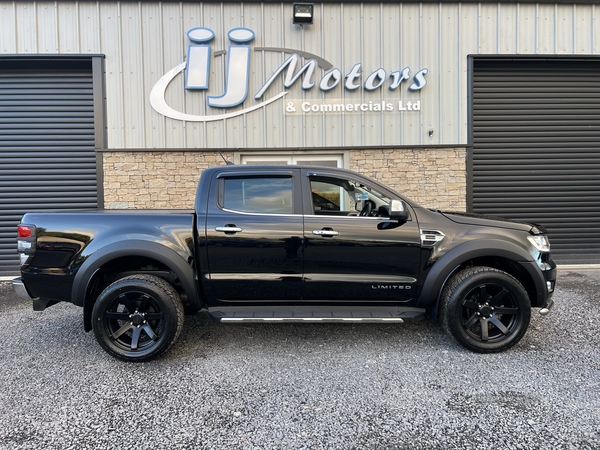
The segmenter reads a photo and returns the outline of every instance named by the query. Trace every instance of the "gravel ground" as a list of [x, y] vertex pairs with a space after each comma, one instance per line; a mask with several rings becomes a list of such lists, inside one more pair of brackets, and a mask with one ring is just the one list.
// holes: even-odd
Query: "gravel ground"
[[444, 335], [440, 327], [426, 322], [399, 325], [305, 324], [264, 324], [230, 325], [210, 322], [205, 314], [188, 316], [181, 337], [165, 356], [151, 363], [121, 363], [103, 352], [90, 333], [84, 333], [80, 309], [64, 303], [39, 313], [13, 295], [10, 283], [0, 283], [0, 449], [13, 449], [310, 449], [599, 449], [600, 443], [600, 315], [597, 293], [600, 283], [600, 271], [560, 271], [554, 310], [544, 318], [536, 313], [526, 337], [514, 348], [502, 354], [479, 355], [465, 351]]

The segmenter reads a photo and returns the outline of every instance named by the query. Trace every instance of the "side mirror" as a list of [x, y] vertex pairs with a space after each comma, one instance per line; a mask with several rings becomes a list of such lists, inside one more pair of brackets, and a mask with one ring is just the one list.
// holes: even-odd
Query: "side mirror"
[[409, 213], [405, 208], [405, 206], [403, 202], [399, 200], [391, 200], [389, 207], [389, 215], [390, 219], [402, 221], [407, 221], [409, 217]]

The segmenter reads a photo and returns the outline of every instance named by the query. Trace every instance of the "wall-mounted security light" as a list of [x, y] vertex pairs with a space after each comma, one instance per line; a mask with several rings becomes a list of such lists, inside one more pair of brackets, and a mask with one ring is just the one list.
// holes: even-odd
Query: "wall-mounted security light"
[[313, 18], [314, 4], [300, 3], [293, 3], [293, 23], [302, 25], [307, 24], [313, 24]]

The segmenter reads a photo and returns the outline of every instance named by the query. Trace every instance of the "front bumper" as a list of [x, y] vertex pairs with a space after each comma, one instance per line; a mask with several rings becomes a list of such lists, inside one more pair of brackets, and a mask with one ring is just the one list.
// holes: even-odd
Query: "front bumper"
[[534, 261], [528, 261], [520, 264], [527, 270], [533, 283], [531, 287], [532, 291], [529, 292], [531, 302], [533, 307], [542, 308], [546, 308], [547, 303], [553, 295], [556, 285], [557, 273], [556, 264], [550, 259], [544, 262]]
[[13, 289], [16, 294], [21, 298], [25, 300], [30, 301], [32, 300], [32, 298], [29, 294], [21, 278], [16, 278], [12, 280]]
[[553, 295], [555, 289], [557, 277], [557, 271], [556, 264], [551, 260], [543, 264], [541, 268], [546, 284], [548, 299]]

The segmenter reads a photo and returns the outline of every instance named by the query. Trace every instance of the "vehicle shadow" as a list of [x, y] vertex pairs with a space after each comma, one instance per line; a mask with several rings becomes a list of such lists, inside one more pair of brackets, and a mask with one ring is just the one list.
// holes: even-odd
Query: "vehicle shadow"
[[183, 330], [178, 340], [163, 358], [178, 358], [187, 355], [200, 354], [206, 357], [226, 352], [239, 354], [245, 352], [249, 356], [258, 351], [269, 349], [273, 354], [304, 353], [312, 353], [316, 351], [342, 352], [359, 348], [381, 352], [392, 351], [408, 351], [416, 346], [430, 346], [431, 350], [442, 349], [446, 350], [453, 349], [463, 351], [447, 337], [441, 327], [428, 321], [398, 324], [381, 324], [371, 323], [359, 324], [337, 323], [246, 323], [234, 324], [214, 322], [204, 311], [194, 315], [186, 316]]

